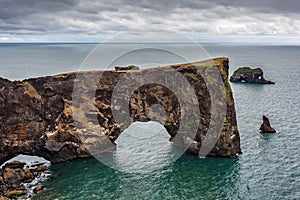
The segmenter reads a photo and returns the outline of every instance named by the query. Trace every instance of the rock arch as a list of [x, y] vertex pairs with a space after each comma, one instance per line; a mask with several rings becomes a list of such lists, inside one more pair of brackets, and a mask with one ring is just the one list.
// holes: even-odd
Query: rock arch
[[[113, 88], [124, 73], [134, 73], [142, 70], [124, 71], [101, 71], [102, 79], [98, 83], [95, 95], [95, 103], [96, 109], [89, 111], [89, 106], [79, 108], [72, 104], [72, 91], [78, 73], [72, 73], [29, 79], [21, 81], [11, 81], [0, 77], [0, 164], [18, 154], [37, 155], [53, 162], [61, 162], [82, 157], [89, 157], [90, 155], [79, 134], [85, 132], [90, 132], [84, 127], [80, 127], [74, 123], [73, 113], [85, 109], [85, 117], [91, 119], [90, 123], [101, 124], [106, 137], [113, 143], [122, 132], [122, 128], [114, 120], [111, 107], [111, 100]], [[226, 115], [224, 119], [220, 137], [208, 156], [216, 156], [229, 157], [241, 153], [240, 144], [240, 139], [237, 124], [233, 97], [228, 80], [228, 58], [219, 58], [201, 62], [176, 65], [165, 67], [171, 68], [182, 74], [194, 88], [198, 100], [200, 112], [199, 121], [199, 127], [191, 145], [186, 152], [197, 154], [202, 141], [205, 137], [211, 116], [210, 97], [203, 79], [195, 68], [196, 66], [205, 71], [210, 69], [212, 65], [218, 68], [222, 76], [226, 93]], [[175, 95], [167, 88], [157, 84], [148, 84], [139, 88], [130, 98], [130, 113], [134, 121], [150, 121], [149, 110], [152, 105], [158, 104], [164, 107], [167, 113], [167, 118], [164, 125], [172, 138], [177, 134], [181, 109]], [[93, 74], [101, 72], [94, 72], [80, 72], [80, 74], [88, 78]], [[107, 148], [101, 148], [110, 151], [115, 145], [108, 145]], [[92, 139], [90, 145], [107, 145], [94, 143]], [[88, 90], [89, 86], [83, 86], [81, 90]], [[144, 70], [155, 70], [158, 68], [152, 68]], [[208, 77], [213, 83], [214, 78]], [[93, 135], [86, 134], [91, 139]]]

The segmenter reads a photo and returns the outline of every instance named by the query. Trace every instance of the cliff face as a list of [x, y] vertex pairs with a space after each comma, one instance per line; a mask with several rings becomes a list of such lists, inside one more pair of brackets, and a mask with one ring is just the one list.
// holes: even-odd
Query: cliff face
[[[72, 73], [29, 79], [21, 81], [12, 81], [0, 78], [0, 164], [18, 154], [37, 155], [53, 162], [60, 162], [77, 158], [90, 156], [90, 146], [101, 146], [99, 154], [111, 150], [115, 147], [114, 142], [125, 128], [129, 126], [132, 121], [148, 121], [152, 119], [149, 115], [152, 105], [158, 104], [165, 108], [167, 115], [165, 121], [159, 120], [160, 116], [155, 117], [164, 125], [172, 140], [177, 134], [181, 118], [184, 114], [179, 104], [180, 100], [169, 88], [157, 83], [146, 84], [136, 89], [131, 96], [116, 96], [117, 100], [125, 100], [129, 105], [129, 112], [132, 119], [120, 124], [113, 112], [112, 101], [114, 89], [124, 75], [129, 76], [133, 82], [143, 79], [138, 75], [155, 73], [159, 68], [138, 70], [118, 70]], [[163, 69], [172, 69], [184, 76], [194, 90], [197, 101], [193, 103], [199, 108], [199, 115], [193, 117], [198, 120], [197, 128], [187, 152], [194, 154], [198, 154], [205, 140], [210, 127], [216, 126], [218, 122], [212, 122], [215, 116], [211, 113], [218, 111], [212, 107], [213, 92], [209, 91], [207, 82], [211, 82], [212, 88], [218, 88], [213, 84], [216, 80], [210, 76], [203, 78], [202, 74], [208, 74], [214, 67], [220, 72], [225, 96], [225, 114], [221, 118], [221, 129], [216, 142], [207, 156], [216, 156], [229, 157], [241, 152], [240, 142], [232, 93], [228, 80], [228, 58], [219, 58], [217, 59], [194, 63], [168, 66]], [[76, 104], [72, 105], [73, 91], [74, 86], [78, 81], [78, 75], [92, 81], [96, 77], [98, 72], [102, 79], [96, 81], [96, 90], [92, 91], [90, 85], [82, 84], [77, 90], [78, 94], [93, 92], [94, 96], [94, 103], [90, 105], [84, 105], [84, 97], [78, 96]], [[87, 120], [86, 122], [92, 124], [100, 124], [103, 140], [96, 139], [97, 133], [92, 128], [76, 123], [75, 114]], [[130, 84], [123, 84], [120, 89], [124, 91], [130, 90]], [[177, 84], [178, 94], [187, 89]], [[222, 104], [221, 100], [215, 104]]]

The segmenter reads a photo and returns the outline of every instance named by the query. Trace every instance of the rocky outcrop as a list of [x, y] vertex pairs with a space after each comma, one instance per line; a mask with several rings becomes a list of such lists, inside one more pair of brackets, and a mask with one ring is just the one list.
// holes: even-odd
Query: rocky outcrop
[[[27, 166], [25, 167], [26, 163], [17, 161], [13, 161], [4, 165], [2, 169], [0, 169], [0, 199], [16, 199], [20, 196], [23, 196], [28, 194], [28, 190], [25, 188], [24, 183], [29, 183], [33, 181], [36, 177], [40, 176], [41, 172], [46, 170], [48, 166], [44, 165], [41, 165], [35, 168], [30, 168]], [[37, 192], [43, 189], [44, 187], [40, 184], [36, 190], [35, 188], [35, 192]], [[37, 170], [37, 168], [42, 169], [43, 167], [43, 170]]]
[[119, 66], [115, 66], [115, 70], [139, 70], [140, 68], [139, 67], [134, 65], [132, 65], [125, 67]]
[[244, 83], [242, 82], [249, 83], [268, 84], [275, 84], [275, 83], [271, 81], [265, 80], [263, 76], [263, 72], [261, 68], [258, 68], [252, 69], [248, 67], [241, 67], [234, 71], [233, 75], [230, 77], [230, 81], [233, 82], [237, 82]]
[[260, 133], [264, 134], [265, 133], [276, 133], [276, 130], [275, 129], [271, 127], [269, 120], [266, 116], [263, 116], [263, 122], [260, 127]]
[[[121, 125], [116, 122], [111, 104], [114, 90], [119, 81], [126, 75], [132, 77], [132, 82], [120, 86], [122, 91], [128, 91], [134, 82], [143, 81], [143, 78], [137, 78], [142, 74], [154, 74], [160, 77], [160, 74], [155, 74], [162, 68], [150, 68], [141, 70], [118, 70], [72, 73], [29, 79], [21, 81], [12, 81], [0, 78], [0, 164], [18, 154], [37, 155], [53, 162], [60, 162], [77, 158], [91, 156], [88, 146], [101, 146], [99, 153], [110, 151], [115, 147], [114, 142], [125, 128], [129, 126], [133, 121], [150, 121], [149, 112], [152, 105], [157, 104], [163, 106], [167, 113], [167, 118], [163, 124], [170, 135], [171, 139], [175, 137], [178, 131], [181, 117], [186, 113], [181, 113], [181, 109], [176, 96], [171, 90], [157, 83], [146, 84], [136, 89], [130, 97], [119, 95], [116, 100], [122, 100], [126, 99], [129, 103], [129, 110], [132, 121], [128, 120]], [[212, 99], [218, 106], [224, 102], [207, 89], [209, 84], [215, 90], [225, 91], [225, 114], [221, 116], [221, 129], [216, 142], [207, 156], [216, 156], [229, 157], [241, 153], [240, 141], [232, 92], [228, 80], [228, 58], [220, 58], [207, 61], [162, 67], [166, 71], [173, 71], [184, 76], [195, 91], [196, 98], [192, 102], [200, 110], [199, 115], [193, 117], [199, 126], [194, 137], [189, 139], [193, 142], [187, 152], [197, 155], [205, 140], [207, 132], [218, 125], [212, 112], [220, 112], [212, 107]], [[86, 126], [82, 126], [74, 121], [74, 115], [83, 117], [88, 125], [101, 125], [101, 136], [112, 143], [108, 145], [102, 140], [96, 140], [97, 131]], [[77, 90], [77, 105], [72, 101], [74, 84], [79, 84], [78, 76], [91, 81], [87, 84], [82, 84]], [[94, 95], [94, 102], [88, 105], [80, 102], [85, 102], [84, 95], [88, 93]], [[211, 74], [215, 69], [221, 75], [222, 85], [217, 85], [216, 80]], [[179, 84], [175, 86], [179, 95], [187, 90]], [[176, 77], [170, 76], [167, 81], [176, 82]], [[188, 110], [189, 114], [194, 110]], [[92, 83], [96, 85], [93, 89]]]

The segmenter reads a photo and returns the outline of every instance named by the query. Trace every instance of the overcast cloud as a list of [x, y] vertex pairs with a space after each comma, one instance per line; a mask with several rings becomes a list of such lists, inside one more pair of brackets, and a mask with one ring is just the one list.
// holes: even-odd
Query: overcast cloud
[[230, 0], [216, 1], [182, 0], [153, 0], [149, 1], [141, 0], [103, 0], [99, 1], [85, 0], [53, 0], [49, 1], [35, 0], [0, 0], [0, 42], [7, 41], [75, 41], [79, 42], [88, 41], [102, 41], [123, 31], [135, 31], [135, 33], [142, 35], [146, 35], [148, 30], [166, 30], [180, 33], [199, 41], [205, 42], [258, 41], [285, 42], [300, 43], [300, 1], [296, 0], [286, 0], [242, 1]]

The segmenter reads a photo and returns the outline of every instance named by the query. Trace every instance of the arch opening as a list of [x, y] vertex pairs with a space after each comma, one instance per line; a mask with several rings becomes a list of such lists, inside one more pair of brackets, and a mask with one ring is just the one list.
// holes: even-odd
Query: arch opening
[[170, 136], [169, 134], [163, 125], [157, 122], [153, 121], [146, 122], [136, 122], [132, 123], [129, 127], [122, 132], [116, 141], [117, 146], [113, 154], [114, 163], [113, 161], [113, 167], [127, 172], [141, 173], [145, 173], [157, 170], [172, 163], [173, 159], [175, 155], [176, 149], [169, 140]]

